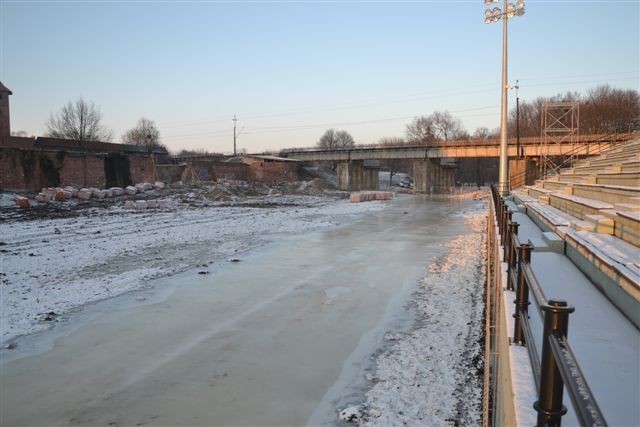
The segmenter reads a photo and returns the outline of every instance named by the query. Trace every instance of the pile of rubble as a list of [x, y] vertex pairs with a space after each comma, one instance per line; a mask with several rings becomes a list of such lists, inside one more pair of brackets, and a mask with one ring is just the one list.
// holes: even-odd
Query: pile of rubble
[[[35, 201], [41, 203], [48, 203], [53, 201], [62, 202], [73, 199], [83, 200], [96, 199], [103, 199], [126, 195], [134, 196], [136, 194], [155, 189], [162, 189], [166, 186], [161, 181], [154, 184], [148, 183], [140, 183], [123, 188], [119, 187], [112, 187], [107, 189], [89, 188], [82, 188], [78, 189], [70, 186], [64, 187], [55, 187], [43, 188], [35, 197]], [[32, 205], [32, 201], [26, 197], [18, 196], [13, 199], [16, 205], [26, 209]]]

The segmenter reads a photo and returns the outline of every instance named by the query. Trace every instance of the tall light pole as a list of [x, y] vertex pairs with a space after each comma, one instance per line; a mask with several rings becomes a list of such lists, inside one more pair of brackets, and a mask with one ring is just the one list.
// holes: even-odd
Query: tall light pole
[[[499, 179], [498, 190], [502, 196], [508, 195], [509, 189], [508, 162], [507, 131], [508, 102], [507, 53], [507, 24], [509, 19], [515, 16], [522, 16], [524, 13], [524, 8], [525, 4], [524, 0], [519, 0], [514, 4], [504, 0], [504, 5], [502, 10], [498, 7], [485, 10], [485, 23], [489, 24], [503, 19], [503, 40], [502, 63], [501, 107], [501, 122], [500, 155]], [[500, 0], [484, 0], [485, 5], [488, 6], [493, 3], [498, 3]]]
[[235, 114], [232, 120], [233, 120], [234, 123], [233, 132], [233, 155], [235, 158], [236, 154], [236, 126], [237, 118]]

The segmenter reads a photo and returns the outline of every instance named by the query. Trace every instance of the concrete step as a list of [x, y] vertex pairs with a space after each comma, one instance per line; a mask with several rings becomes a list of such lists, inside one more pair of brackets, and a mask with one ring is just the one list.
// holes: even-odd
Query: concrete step
[[603, 173], [597, 174], [595, 183], [599, 184], [612, 185], [618, 185], [634, 187], [640, 187], [640, 172], [624, 172], [620, 173]]
[[640, 204], [640, 200], [634, 200], [634, 198], [640, 198], [640, 188], [627, 186], [617, 186], [598, 184], [574, 184], [572, 187], [573, 195], [580, 197], [588, 198], [610, 203], [619, 203]]

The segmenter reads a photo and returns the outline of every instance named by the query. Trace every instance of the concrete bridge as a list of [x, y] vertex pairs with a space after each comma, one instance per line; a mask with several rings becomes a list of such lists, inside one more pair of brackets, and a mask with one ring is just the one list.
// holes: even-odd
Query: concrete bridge
[[[324, 150], [318, 149], [290, 149], [281, 151], [281, 156], [303, 161], [331, 161], [338, 162], [338, 187], [345, 190], [378, 189], [377, 169], [365, 161], [373, 160], [414, 159], [414, 182], [416, 191], [423, 192], [445, 193], [451, 191], [454, 185], [455, 163], [441, 159], [472, 158], [497, 158], [500, 154], [500, 140], [471, 140], [441, 141], [418, 145], [386, 146], [359, 146], [347, 149]], [[580, 136], [577, 141], [556, 143], [546, 143], [542, 137], [520, 138], [519, 150], [515, 137], [508, 140], [508, 155], [512, 158], [510, 168], [512, 177], [525, 175], [536, 168], [542, 156], [573, 156], [584, 157], [598, 154], [616, 144], [628, 141], [632, 134], [618, 134], [616, 135], [588, 135]]]

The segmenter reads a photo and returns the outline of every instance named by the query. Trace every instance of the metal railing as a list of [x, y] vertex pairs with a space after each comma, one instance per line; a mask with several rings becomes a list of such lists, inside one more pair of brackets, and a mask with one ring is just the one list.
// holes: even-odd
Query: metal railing
[[[568, 411], [563, 404], [563, 390], [566, 389], [578, 420], [582, 426], [607, 426], [606, 422], [571, 349], [567, 337], [569, 316], [574, 310], [565, 300], [547, 299], [531, 267], [531, 254], [533, 247], [528, 244], [522, 244], [518, 237], [518, 223], [512, 220], [512, 213], [493, 185], [491, 191], [500, 238], [504, 249], [503, 260], [508, 264], [506, 289], [516, 291], [513, 344], [527, 347], [539, 399], [533, 405], [538, 414], [537, 426], [560, 426], [562, 416]], [[537, 351], [529, 319], [529, 306], [532, 301], [544, 323], [541, 356]]]

